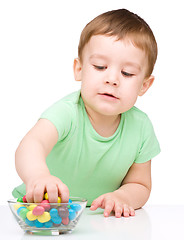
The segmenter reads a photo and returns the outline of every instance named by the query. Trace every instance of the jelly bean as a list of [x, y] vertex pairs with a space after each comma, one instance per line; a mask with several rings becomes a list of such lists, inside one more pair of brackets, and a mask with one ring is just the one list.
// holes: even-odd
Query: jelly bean
[[41, 206], [37, 206], [33, 209], [32, 214], [38, 216], [39, 216], [43, 214], [45, 210], [44, 207]]
[[54, 218], [58, 216], [58, 210], [56, 208], [52, 208], [50, 211], [50, 214], [51, 218]]
[[48, 200], [48, 194], [46, 192], [44, 195], [44, 199], [47, 200]]
[[41, 206], [47, 211], [49, 211], [50, 207], [49, 201], [48, 200], [44, 200], [41, 202]]
[[23, 202], [23, 198], [21, 197], [17, 199], [17, 202]]
[[31, 205], [27, 207], [31, 212], [36, 206], [37, 208], [37, 205], [35, 204], [31, 204]]
[[81, 209], [81, 206], [78, 204], [71, 204], [70, 207], [77, 212]]
[[19, 216], [19, 214], [22, 209], [26, 209], [27, 208], [23, 206], [19, 208], [18, 208], [17, 213]]
[[25, 194], [24, 197], [22, 199], [24, 203], [27, 203], [26, 196]]
[[76, 215], [76, 212], [72, 209], [68, 209], [69, 213], [69, 219], [71, 220], [75, 219]]
[[37, 220], [35, 222], [35, 226], [38, 228], [40, 228], [44, 226], [44, 223], [42, 223]]
[[57, 224], [61, 224], [62, 220], [62, 219], [59, 215], [56, 217], [52, 217], [51, 219], [53, 223]]
[[48, 212], [44, 212], [42, 215], [38, 216], [37, 215], [37, 220], [42, 223], [48, 222], [51, 218], [50, 213]]
[[62, 219], [62, 224], [64, 225], [68, 225], [69, 223], [69, 218], [67, 217]]
[[23, 207], [23, 205], [19, 204], [14, 204], [14, 209], [17, 210], [21, 207]]
[[58, 224], [53, 223], [54, 228], [55, 227], [59, 227], [61, 224], [62, 223]]
[[58, 203], [61, 203], [61, 199], [62, 198], [58, 197]]
[[69, 204], [73, 202], [72, 201], [70, 198], [68, 202]]
[[37, 216], [33, 215], [32, 212], [33, 211], [31, 211], [27, 212], [27, 216], [26, 214], [28, 220], [31, 221], [33, 221], [37, 219]]
[[27, 208], [23, 208], [19, 213], [19, 215], [24, 221], [26, 218], [26, 216], [29, 211]]
[[58, 213], [60, 217], [65, 218], [69, 216], [69, 212], [67, 207], [59, 207], [58, 209]]
[[53, 222], [51, 220], [49, 221], [44, 223], [44, 227], [49, 228], [51, 228], [53, 226]]
[[35, 226], [35, 221], [31, 221], [26, 218], [25, 221], [26, 224], [32, 227]]

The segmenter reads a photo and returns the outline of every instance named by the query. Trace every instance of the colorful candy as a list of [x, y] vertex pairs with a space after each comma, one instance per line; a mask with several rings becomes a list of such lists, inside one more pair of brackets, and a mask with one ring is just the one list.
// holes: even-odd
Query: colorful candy
[[61, 205], [61, 199], [62, 198], [58, 197], [58, 202], [55, 204], [50, 204], [48, 199], [48, 195], [46, 192], [44, 195], [44, 200], [40, 203], [36, 204], [31, 204], [27, 203], [26, 196], [17, 200], [18, 203], [14, 205], [14, 208], [17, 213], [17, 214], [25, 223], [26, 224], [31, 227], [44, 228], [58, 227], [62, 224], [64, 225], [68, 225], [71, 221], [75, 219], [78, 213], [81, 209], [81, 207], [79, 204], [73, 203], [69, 198], [69, 202]]

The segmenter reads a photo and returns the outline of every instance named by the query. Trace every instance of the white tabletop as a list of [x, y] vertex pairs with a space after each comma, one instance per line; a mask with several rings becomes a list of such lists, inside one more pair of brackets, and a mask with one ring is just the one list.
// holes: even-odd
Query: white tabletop
[[86, 208], [78, 223], [76, 227], [72, 233], [63, 235], [55, 236], [38, 236], [30, 235], [24, 232], [19, 226], [13, 216], [8, 206], [0, 206], [0, 239], [26, 240], [30, 239], [34, 240], [53, 239], [53, 240], [57, 239], [84, 240], [113, 239], [136, 240], [158, 240], [162, 239], [171, 240], [169, 239], [184, 240], [184, 205], [180, 206], [152, 205], [154, 206], [147, 205], [142, 209], [136, 210], [136, 214], [134, 217], [124, 218], [116, 218], [113, 216], [106, 218], [103, 215], [103, 210], [99, 209], [93, 212]]

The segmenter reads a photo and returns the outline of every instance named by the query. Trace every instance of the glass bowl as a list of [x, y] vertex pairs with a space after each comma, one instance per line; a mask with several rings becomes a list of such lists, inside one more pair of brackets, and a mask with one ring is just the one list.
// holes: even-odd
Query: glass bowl
[[81, 216], [81, 215], [85, 208], [88, 200], [78, 197], [70, 197], [69, 203], [31, 203], [27, 203], [17, 202], [17, 199], [8, 200], [8, 203], [11, 210], [21, 228], [28, 233], [32, 234], [43, 235], [57, 235], [66, 233], [70, 233], [73, 231]]

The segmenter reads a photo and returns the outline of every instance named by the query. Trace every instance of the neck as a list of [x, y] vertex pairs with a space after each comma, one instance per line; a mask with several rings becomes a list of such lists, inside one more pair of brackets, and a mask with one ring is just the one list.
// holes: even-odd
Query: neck
[[94, 113], [90, 112], [86, 107], [86, 111], [88, 115], [90, 121], [93, 127], [97, 133], [103, 137], [109, 137], [113, 135], [116, 131], [118, 127], [120, 122], [121, 117], [120, 113], [119, 115], [111, 116], [102, 115], [92, 112]]

